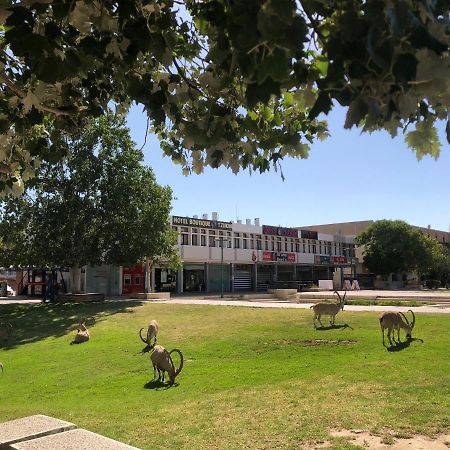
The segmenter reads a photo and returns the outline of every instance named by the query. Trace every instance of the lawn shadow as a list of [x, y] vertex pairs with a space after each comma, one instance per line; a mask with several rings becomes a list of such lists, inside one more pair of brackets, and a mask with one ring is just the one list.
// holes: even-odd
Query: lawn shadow
[[335, 329], [343, 329], [350, 328], [351, 330], [355, 330], [349, 324], [345, 324], [339, 325], [333, 324], [335, 325], [323, 326], [314, 328], [318, 331], [325, 331]]
[[172, 383], [171, 385], [169, 381], [164, 382], [155, 378], [144, 385], [144, 389], [157, 390], [165, 390], [169, 389], [173, 387], [177, 387], [180, 385], [176, 382]]
[[101, 322], [105, 317], [121, 313], [133, 313], [132, 307], [142, 305], [141, 301], [121, 301], [107, 302], [77, 303], [69, 303], [11, 304], [0, 306], [0, 322], [10, 322], [13, 326], [13, 332], [7, 341], [0, 343], [0, 348], [7, 351], [28, 343], [38, 342], [49, 337], [61, 337], [77, 329], [80, 317], [87, 317], [91, 316], [95, 318], [95, 323], [88, 328], [95, 328], [95, 324]]
[[384, 344], [388, 352], [398, 352], [403, 350], [407, 348], [411, 345], [411, 342], [418, 341], [422, 343], [424, 343], [423, 339], [417, 338], [410, 338], [405, 341], [401, 342], [403, 341], [398, 342], [394, 341], [394, 344], [390, 346], [387, 346]]

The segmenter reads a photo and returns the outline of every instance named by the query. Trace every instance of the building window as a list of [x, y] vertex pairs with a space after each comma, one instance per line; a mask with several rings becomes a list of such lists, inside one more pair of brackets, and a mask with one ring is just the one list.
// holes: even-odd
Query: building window
[[192, 245], [194, 246], [198, 246], [198, 236], [197, 234], [193, 234], [192, 237]]
[[300, 253], [300, 245], [299, 241], [296, 241], [295, 244], [295, 251], [296, 253]]
[[201, 236], [201, 246], [206, 246], [206, 237], [203, 233]]
[[124, 285], [129, 286], [127, 285], [131, 285], [131, 274], [124, 274]]
[[185, 227], [181, 227], [181, 245], [189, 245], [189, 229]]
[[237, 237], [235, 237], [234, 240], [234, 248], [240, 248], [240, 239]]
[[313, 241], [312, 248], [312, 253], [316, 254], [316, 245], [315, 241]]
[[248, 248], [248, 243], [247, 234], [245, 233], [243, 233], [243, 247], [241, 248], [246, 249]]
[[259, 236], [256, 242], [257, 244], [257, 250], [262, 250], [262, 242], [260, 237]]
[[277, 251], [280, 251], [278, 252], [282, 251], [282, 245], [281, 238], [277, 238], [276, 247]]

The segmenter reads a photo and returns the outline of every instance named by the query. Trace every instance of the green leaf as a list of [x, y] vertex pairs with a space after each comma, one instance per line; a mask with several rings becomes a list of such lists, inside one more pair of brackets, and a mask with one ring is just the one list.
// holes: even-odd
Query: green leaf
[[267, 78], [262, 84], [253, 83], [248, 86], [245, 94], [248, 106], [251, 108], [255, 107], [257, 103], [261, 102], [266, 104], [269, 102], [271, 95], [280, 95], [280, 84], [275, 82], [271, 78]]
[[358, 125], [363, 120], [366, 115], [368, 111], [368, 106], [364, 99], [359, 97], [353, 101], [350, 105], [347, 112], [344, 128], [351, 129], [353, 125]]
[[416, 155], [419, 160], [425, 155], [429, 155], [437, 159], [440, 153], [440, 143], [437, 130], [434, 126], [431, 126], [432, 121], [426, 121], [416, 123], [416, 130], [407, 133], [405, 139], [408, 146], [416, 152]]

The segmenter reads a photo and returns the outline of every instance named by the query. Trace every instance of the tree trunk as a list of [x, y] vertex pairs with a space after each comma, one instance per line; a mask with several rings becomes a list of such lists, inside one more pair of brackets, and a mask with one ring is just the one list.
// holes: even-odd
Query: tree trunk
[[75, 265], [71, 267], [70, 272], [70, 281], [72, 293], [79, 293], [80, 291], [80, 282], [81, 278], [80, 269], [79, 265]]
[[148, 257], [145, 260], [145, 278], [146, 276], [145, 283], [145, 289], [146, 293], [152, 292], [152, 283], [151, 274], [152, 266]]

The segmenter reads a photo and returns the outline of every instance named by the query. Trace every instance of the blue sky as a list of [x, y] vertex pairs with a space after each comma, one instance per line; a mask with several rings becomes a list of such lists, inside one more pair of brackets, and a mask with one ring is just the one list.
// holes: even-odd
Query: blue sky
[[[448, 231], [450, 224], [450, 213], [446, 198], [450, 190], [450, 148], [441, 129], [441, 141], [443, 145], [440, 158], [436, 161], [428, 156], [418, 162], [414, 153], [406, 147], [402, 137], [393, 139], [385, 132], [361, 135], [357, 129], [344, 130], [345, 111], [337, 108], [328, 118], [331, 135], [326, 141], [313, 143], [308, 160], [285, 159], [282, 165], [285, 181], [283, 182], [279, 173], [272, 172], [265, 174], [242, 172], [236, 175], [226, 169], [206, 169], [203, 175], [182, 176], [180, 167], [163, 155], [155, 136], [149, 135], [144, 149], [145, 163], [153, 168], [158, 182], [172, 187], [175, 198], [172, 214], [184, 216], [200, 215], [217, 211], [221, 220], [252, 219], [259, 217], [262, 224], [293, 226], [374, 219], [402, 219], [413, 225], [422, 226]], [[129, 112], [128, 123], [133, 139], [139, 147], [144, 143], [146, 118], [140, 107], [135, 107]]]

